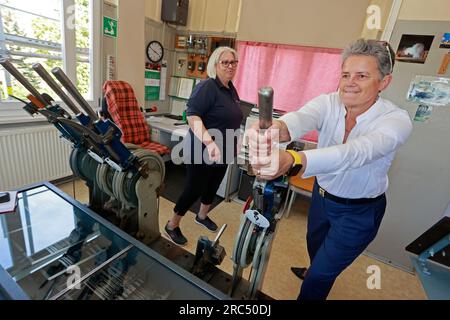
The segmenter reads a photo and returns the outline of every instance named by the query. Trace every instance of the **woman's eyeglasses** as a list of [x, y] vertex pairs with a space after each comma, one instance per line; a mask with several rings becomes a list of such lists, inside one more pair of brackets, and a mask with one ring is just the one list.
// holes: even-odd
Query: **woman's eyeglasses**
[[238, 64], [238, 61], [237, 60], [231, 61], [226, 60], [222, 60], [218, 62], [225, 68], [228, 68], [231, 64], [231, 67], [235, 68]]

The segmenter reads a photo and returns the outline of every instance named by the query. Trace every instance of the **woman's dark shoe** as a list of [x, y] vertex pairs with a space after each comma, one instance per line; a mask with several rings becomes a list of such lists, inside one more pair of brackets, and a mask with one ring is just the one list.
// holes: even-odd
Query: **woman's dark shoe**
[[180, 246], [184, 246], [187, 244], [187, 240], [182, 233], [180, 228], [178, 227], [172, 230], [168, 227], [169, 222], [168, 222], [165, 227], [165, 231], [171, 241]]
[[299, 278], [303, 280], [305, 280], [304, 279], [306, 275], [306, 271], [307, 273], [308, 268], [302, 267], [291, 267], [291, 271]]
[[218, 226], [208, 217], [207, 217], [204, 219], [200, 219], [198, 215], [195, 218], [195, 222], [198, 224], [203, 226], [212, 232], [216, 232], [218, 228]]

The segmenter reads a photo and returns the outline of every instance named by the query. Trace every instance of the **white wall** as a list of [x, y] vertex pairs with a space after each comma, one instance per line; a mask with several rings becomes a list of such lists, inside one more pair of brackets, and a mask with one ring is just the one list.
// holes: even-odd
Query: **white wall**
[[[393, 0], [371, 0], [369, 5], [377, 6], [380, 10], [380, 29], [371, 28], [370, 30], [367, 24], [367, 19], [364, 24], [362, 32], [360, 37], [367, 39], [380, 39], [385, 27], [393, 4]], [[371, 11], [370, 14], [374, 14]]]
[[[387, 192], [387, 209], [377, 237], [369, 247], [368, 252], [394, 264], [412, 270], [412, 265], [405, 247], [429, 228], [441, 218], [450, 200], [449, 192], [450, 188], [450, 168], [448, 164], [450, 157], [450, 126], [450, 109], [446, 107], [434, 107], [431, 117], [426, 123], [413, 121], [413, 131], [407, 142], [399, 149], [389, 172], [389, 188]], [[410, 119], [413, 119], [419, 104], [405, 100], [406, 96], [413, 78], [417, 75], [436, 76], [443, 56], [449, 50], [439, 48], [440, 39], [443, 33], [450, 29], [450, 21], [431, 21], [397, 20], [390, 42], [393, 48], [397, 50], [403, 34], [417, 34], [434, 35], [435, 39], [428, 54], [425, 64], [396, 62], [394, 69], [392, 82], [382, 96], [409, 112]], [[450, 77], [450, 69], [443, 77]]]
[[403, 0], [401, 8], [399, 13], [398, 20], [413, 20], [436, 21], [450, 21], [450, 0]]
[[118, 0], [118, 28], [117, 51], [117, 68], [118, 80], [122, 80], [130, 83], [134, 90], [140, 106], [144, 106], [145, 100], [145, 81], [144, 77], [145, 73], [145, 0], [133, 0], [130, 6], [130, 0]]
[[323, 0], [243, 0], [242, 4], [238, 35], [239, 40], [311, 46], [324, 47], [342, 48], [352, 41], [360, 37], [370, 0], [341, 0], [337, 1]]

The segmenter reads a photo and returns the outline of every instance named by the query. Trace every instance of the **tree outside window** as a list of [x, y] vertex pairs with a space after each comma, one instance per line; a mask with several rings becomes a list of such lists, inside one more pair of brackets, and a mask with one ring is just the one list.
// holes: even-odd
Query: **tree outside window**
[[[43, 0], [34, 2], [15, 0], [0, 0], [0, 9], [3, 26], [3, 37], [0, 36], [0, 42], [1, 55], [10, 58], [14, 64], [29, 81], [41, 92], [45, 92], [53, 96], [55, 95], [42, 79], [30, 68], [35, 63], [40, 63], [49, 71], [55, 67], [62, 67], [63, 63], [61, 19], [61, 0]], [[92, 99], [89, 55], [90, 49], [90, 0], [75, 0], [75, 15], [76, 53], [77, 87], [86, 99]], [[11, 76], [12, 95], [23, 99], [30, 93]], [[2, 76], [2, 87], [6, 88], [6, 77]], [[2, 90], [2, 99], [6, 99], [6, 90]]]

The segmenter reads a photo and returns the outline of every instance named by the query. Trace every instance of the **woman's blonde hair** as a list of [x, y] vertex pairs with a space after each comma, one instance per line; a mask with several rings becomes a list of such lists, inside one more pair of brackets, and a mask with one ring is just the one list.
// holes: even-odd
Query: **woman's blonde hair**
[[223, 46], [224, 47], [219, 47], [216, 49], [214, 51], [211, 55], [208, 62], [207, 69], [207, 73], [210, 78], [216, 78], [216, 66], [219, 62], [221, 55], [226, 52], [231, 52], [233, 55], [235, 60], [238, 60], [239, 58], [238, 54], [234, 49], [229, 47]]

